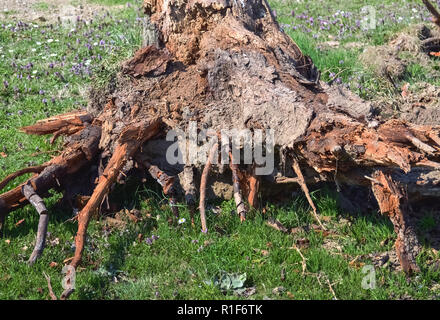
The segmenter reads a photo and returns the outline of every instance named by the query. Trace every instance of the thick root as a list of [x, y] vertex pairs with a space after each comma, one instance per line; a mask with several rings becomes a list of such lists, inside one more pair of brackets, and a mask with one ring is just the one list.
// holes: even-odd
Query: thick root
[[[98, 147], [101, 131], [99, 127], [91, 125], [71, 137], [72, 141], [68, 144], [62, 153], [40, 167], [45, 167], [38, 175], [31, 178], [24, 183], [9, 191], [0, 195], [0, 212], [5, 215], [11, 211], [15, 210], [27, 204], [28, 201], [22, 192], [23, 186], [30, 184], [35, 192], [42, 195], [52, 188], [59, 189], [64, 178], [75, 173], [94, 158], [98, 151]], [[16, 173], [12, 175], [18, 176]]]
[[33, 251], [28, 261], [29, 264], [34, 264], [36, 260], [40, 257], [43, 252], [45, 246], [47, 230], [49, 219], [49, 215], [43, 200], [41, 198], [35, 191], [30, 184], [22, 186], [22, 192], [31, 205], [35, 208], [39, 215], [39, 222], [38, 226], [35, 246]]
[[413, 272], [419, 272], [420, 270], [416, 263], [416, 257], [419, 246], [417, 238], [414, 229], [408, 225], [408, 215], [409, 209], [407, 201], [407, 196], [403, 187], [392, 180], [391, 176], [385, 174], [381, 171], [376, 171], [373, 176], [372, 185], [373, 192], [378, 202], [381, 213], [388, 215], [394, 226], [394, 229], [397, 235], [397, 239], [395, 243], [396, 252], [402, 267], [405, 273], [409, 274]]
[[210, 149], [209, 155], [206, 163], [203, 170], [201, 178], [200, 187], [200, 199], [199, 204], [200, 216], [202, 228], [202, 232], [207, 233], [207, 228], [205, 208], [206, 189], [207, 183], [208, 178], [211, 166], [213, 162], [215, 156], [218, 150], [218, 143], [214, 143]]
[[76, 247], [74, 257], [70, 264], [75, 268], [79, 265], [84, 248], [87, 228], [93, 213], [98, 209], [104, 198], [108, 193], [112, 185], [116, 180], [128, 159], [134, 155], [134, 154], [145, 141], [156, 135], [159, 131], [161, 122], [157, 119], [152, 121], [148, 121], [137, 125], [130, 126], [122, 133], [116, 148], [103, 173], [100, 177], [97, 185], [91, 197], [85, 206], [78, 215], [78, 230], [75, 239]]

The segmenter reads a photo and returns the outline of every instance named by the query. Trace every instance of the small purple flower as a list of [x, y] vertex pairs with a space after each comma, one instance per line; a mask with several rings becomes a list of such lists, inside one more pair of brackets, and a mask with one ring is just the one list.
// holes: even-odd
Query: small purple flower
[[3, 81], [4, 86], [6, 89], [10, 86], [9, 85], [8, 81], [4, 80], [6, 81]]
[[340, 64], [344, 64], [344, 60], [340, 60], [339, 63]]
[[191, 241], [191, 243], [196, 244], [199, 242], [197, 239], [195, 239]]
[[294, 17], [295, 17], [295, 11], [293, 10], [291, 10], [291, 16]]
[[45, 91], [40, 89], [39, 92], [40, 95], [44, 95]]
[[159, 239], [159, 236], [153, 235], [152, 234], [151, 239], [154, 241]]
[[147, 243], [145, 244], [152, 245], [153, 242], [151, 238], [146, 238], [145, 242]]
[[47, 99], [45, 98], [43, 98], [42, 101], [44, 104], [47, 104]]

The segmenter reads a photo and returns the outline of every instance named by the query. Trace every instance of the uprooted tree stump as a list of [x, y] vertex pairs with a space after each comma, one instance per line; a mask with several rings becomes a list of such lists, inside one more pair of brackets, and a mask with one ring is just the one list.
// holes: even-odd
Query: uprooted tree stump
[[[166, 161], [166, 133], [173, 129], [187, 129], [188, 121], [197, 121], [198, 129], [209, 128], [216, 135], [223, 129], [273, 129], [275, 149], [281, 154], [279, 163], [271, 173], [261, 177], [255, 175], [255, 165], [231, 164], [228, 178], [233, 182], [237, 210], [242, 220], [246, 217], [245, 199], [256, 207], [259, 186], [296, 182], [303, 189], [318, 221], [317, 211], [308, 193], [307, 185], [325, 181], [339, 185], [362, 186], [372, 189], [382, 213], [389, 216], [398, 234], [396, 246], [403, 269], [407, 272], [416, 271], [415, 255], [417, 242], [408, 223], [408, 202], [439, 196], [440, 127], [413, 125], [397, 119], [382, 122], [376, 119], [369, 104], [347, 90], [336, 86], [329, 86], [319, 81], [319, 72], [309, 57], [304, 56], [294, 41], [281, 31], [265, 0], [144, 0], [144, 8], [153, 26], [149, 44], [135, 53], [134, 57], [126, 62], [105, 94], [92, 100], [89, 111], [76, 111], [44, 120], [22, 130], [30, 134], [53, 134], [53, 141], [60, 136], [67, 137], [63, 152], [45, 164], [21, 170], [8, 176], [0, 185], [0, 190], [10, 181], [25, 173], [34, 173], [33, 177], [18, 187], [0, 195], [0, 224], [8, 213], [31, 202], [41, 211], [37, 244], [31, 262], [42, 252], [48, 216], [40, 197], [44, 197], [49, 189], [61, 190], [73, 198], [80, 192], [75, 183], [83, 177], [96, 176], [90, 197], [79, 213], [75, 255], [70, 264], [76, 268], [80, 263], [89, 221], [105, 202], [113, 184], [121, 181], [135, 169], [146, 169], [162, 186], [177, 217], [178, 212], [175, 202], [180, 187], [184, 190], [185, 198], [193, 213], [196, 208], [195, 172], [200, 172], [201, 166], [171, 164]], [[210, 169], [217, 168], [214, 156], [210, 155], [208, 163], [202, 171], [199, 209], [202, 214], [203, 231], [207, 231], [204, 215], [205, 188]], [[217, 151], [215, 143], [210, 152]]]

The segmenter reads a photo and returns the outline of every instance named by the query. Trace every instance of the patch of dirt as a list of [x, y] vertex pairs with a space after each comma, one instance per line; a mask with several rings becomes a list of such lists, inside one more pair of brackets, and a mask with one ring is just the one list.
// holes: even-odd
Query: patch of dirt
[[414, 124], [433, 125], [440, 125], [440, 88], [425, 82], [420, 82], [410, 85], [401, 81], [407, 73], [407, 68], [411, 65], [416, 65], [421, 67], [427, 78], [438, 76], [438, 58], [431, 56], [430, 52], [438, 50], [434, 45], [436, 41], [432, 40], [440, 37], [440, 32], [436, 26], [415, 25], [400, 33], [387, 44], [380, 46], [371, 46], [366, 48], [360, 57], [360, 61], [379, 78], [389, 82], [396, 92], [392, 97], [377, 97], [372, 104], [377, 108], [384, 119], [393, 117], [405, 120]]
[[49, 22], [60, 21], [63, 23], [75, 22], [78, 16], [85, 20], [90, 19], [97, 14], [103, 14], [110, 8], [116, 9], [125, 7], [123, 5], [113, 6], [110, 7], [91, 3], [85, 0], [79, 0], [75, 1], [69, 0], [2, 0], [0, 3], [0, 20], [15, 20], [41, 22]]
[[391, 251], [369, 254], [368, 256], [372, 261], [373, 265], [378, 268], [389, 268], [394, 271], [401, 271], [402, 269], [399, 262], [396, 251], [394, 250], [389, 250]]
[[428, 83], [422, 82], [413, 85], [408, 88], [407, 95], [398, 97], [392, 101], [388, 99], [377, 100], [383, 110], [382, 115], [398, 115], [399, 118], [415, 124], [436, 125], [440, 124], [440, 88]]

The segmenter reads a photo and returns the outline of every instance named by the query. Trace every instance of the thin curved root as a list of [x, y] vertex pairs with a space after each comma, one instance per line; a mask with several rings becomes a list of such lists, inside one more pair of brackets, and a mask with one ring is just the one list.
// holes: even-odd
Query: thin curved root
[[22, 169], [8, 175], [5, 179], [0, 182], [0, 191], [10, 182], [18, 177], [28, 173], [40, 173], [48, 166], [46, 165], [41, 165], [39, 166], [35, 166]]
[[327, 230], [321, 222], [318, 215], [316, 206], [311, 198], [310, 194], [303, 175], [298, 162], [294, 157], [293, 160], [293, 165], [292, 167], [294, 171], [297, 176], [297, 181], [298, 183], [301, 187], [308, 201], [310, 206], [312, 207], [313, 213], [315, 219], [323, 230]]

